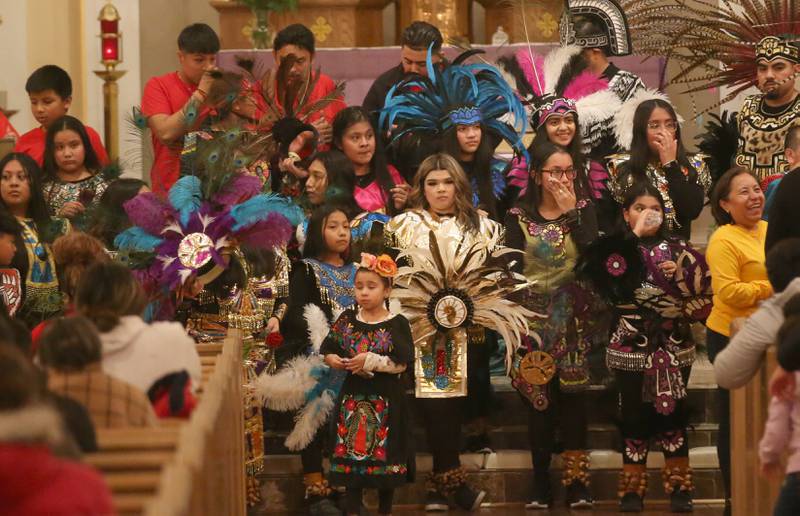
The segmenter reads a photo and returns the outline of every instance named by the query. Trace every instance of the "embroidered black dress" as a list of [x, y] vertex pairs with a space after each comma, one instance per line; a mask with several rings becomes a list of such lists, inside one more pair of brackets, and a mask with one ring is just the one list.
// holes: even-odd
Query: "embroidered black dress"
[[[331, 416], [332, 450], [329, 478], [330, 484], [360, 488], [396, 488], [408, 482], [414, 467], [410, 436], [409, 415], [404, 387], [398, 373], [374, 372], [368, 377], [349, 373]], [[400, 314], [378, 323], [366, 323], [359, 320], [354, 310], [346, 310], [336, 321], [321, 348], [321, 354], [333, 354], [349, 358], [363, 352], [369, 352], [388, 357], [394, 364], [411, 366], [413, 362], [413, 344], [409, 322]]]

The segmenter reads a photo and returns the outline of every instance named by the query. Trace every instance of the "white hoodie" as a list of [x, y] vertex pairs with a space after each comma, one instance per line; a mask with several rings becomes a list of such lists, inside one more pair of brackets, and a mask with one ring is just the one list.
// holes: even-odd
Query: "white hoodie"
[[169, 374], [187, 371], [192, 381], [192, 386], [196, 389], [201, 380], [201, 365], [194, 341], [177, 322], [156, 322], [149, 325], [138, 316], [122, 316], [117, 326], [110, 331], [100, 335], [103, 348], [103, 370], [110, 375], [129, 383], [147, 392], [155, 382]]
[[793, 296], [800, 293], [800, 278], [794, 278], [784, 290], [775, 294], [761, 303], [758, 309], [750, 315], [741, 330], [732, 338], [728, 344], [716, 357], [713, 365], [716, 379], [719, 386], [728, 389], [733, 389], [743, 386], [755, 375], [762, 363], [765, 351], [771, 346], [776, 344], [778, 332], [784, 321], [783, 307]]

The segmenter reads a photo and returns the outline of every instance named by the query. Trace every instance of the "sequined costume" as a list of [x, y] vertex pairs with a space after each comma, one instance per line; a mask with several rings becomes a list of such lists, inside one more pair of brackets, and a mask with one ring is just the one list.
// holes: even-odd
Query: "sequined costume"
[[334, 354], [347, 358], [366, 352], [390, 359], [391, 364], [368, 374], [348, 374], [331, 416], [331, 439], [332, 453], [328, 478], [333, 485], [367, 488], [394, 488], [405, 484], [413, 468], [410, 437], [409, 412], [403, 383], [398, 374], [399, 367], [413, 363], [413, 345], [409, 323], [402, 315], [391, 315], [384, 321], [373, 323], [362, 322], [356, 310], [347, 310], [339, 316], [321, 347], [321, 355]]
[[454, 217], [434, 215], [424, 210], [411, 210], [395, 217], [386, 225], [384, 233], [388, 247], [398, 250], [408, 266], [400, 268], [392, 295], [399, 300], [411, 324], [414, 338], [414, 356], [415, 393], [427, 434], [428, 446], [433, 454], [433, 472], [427, 486], [429, 500], [440, 500], [455, 492], [471, 500], [480, 500], [483, 495], [472, 491], [468, 486], [459, 459], [461, 444], [461, 423], [464, 417], [463, 397], [473, 393], [473, 384], [468, 380], [476, 376], [473, 368], [483, 364], [472, 354], [485, 348], [484, 327], [490, 327], [502, 335], [508, 346], [514, 347], [526, 325], [525, 317], [532, 314], [505, 298], [516, 286], [519, 279], [506, 275], [504, 284], [499, 278], [487, 285], [484, 279], [503, 270], [486, 265], [488, 261], [504, 251], [501, 245], [504, 232], [500, 225], [484, 216], [479, 216], [476, 229], [468, 229]]
[[800, 95], [796, 96], [789, 104], [776, 109], [766, 105], [763, 94], [747, 96], [737, 116], [739, 139], [735, 159], [736, 165], [743, 166], [755, 172], [759, 179], [763, 181], [771, 176], [782, 175], [789, 171], [788, 164], [784, 154], [785, 138], [790, 128], [800, 123]]
[[587, 426], [585, 390], [588, 386], [590, 377], [587, 355], [594, 341], [607, 327], [603, 322], [603, 310], [598, 298], [586, 285], [575, 278], [574, 268], [581, 250], [597, 237], [598, 229], [594, 206], [586, 200], [579, 200], [575, 209], [553, 220], [544, 219], [537, 211], [532, 213], [518, 207], [509, 211], [506, 220], [507, 245], [525, 252], [516, 266], [532, 284], [522, 292], [520, 304], [542, 316], [529, 319], [529, 327], [540, 339], [527, 338], [514, 355], [511, 370], [512, 385], [526, 402], [528, 409], [528, 435], [535, 476], [548, 484], [552, 454], [556, 452], [556, 428], [560, 429], [564, 450], [562, 457], [566, 466], [562, 482], [572, 490], [577, 489], [577, 484], [588, 490]]
[[[690, 167], [682, 167], [676, 162], [671, 162], [666, 168], [659, 164], [649, 164], [644, 172], [647, 179], [660, 193], [664, 202], [664, 218], [668, 229], [686, 238], [691, 237], [691, 222], [699, 215], [711, 185], [711, 180], [704, 154], [697, 154], [688, 157]], [[634, 184], [635, 178], [629, 167], [630, 154], [618, 154], [607, 157], [610, 176], [609, 188], [615, 203], [622, 203], [628, 188]]]
[[65, 203], [70, 202], [81, 202], [87, 210], [71, 219], [71, 223], [77, 230], [85, 231], [88, 227], [92, 213], [98, 204], [109, 183], [104, 174], [98, 173], [78, 181], [49, 180], [43, 183], [43, 194], [51, 214], [58, 217]]
[[384, 229], [385, 242], [388, 247], [401, 250], [411, 247], [426, 248], [429, 244], [429, 232], [433, 231], [438, 235], [450, 237], [458, 241], [460, 247], [467, 248], [476, 242], [496, 238], [499, 244], [503, 244], [504, 236], [504, 228], [496, 222], [483, 216], [479, 216], [479, 224], [476, 231], [464, 231], [462, 225], [455, 217], [447, 216], [437, 216], [425, 210], [414, 209], [403, 213], [392, 218], [386, 225]]
[[353, 287], [357, 266], [353, 263], [336, 266], [310, 258], [305, 258], [293, 264], [290, 276], [289, 289], [288, 310], [281, 323], [281, 331], [285, 339], [283, 345], [275, 352], [280, 366], [296, 355], [307, 353], [309, 348], [308, 324], [303, 312], [306, 305], [313, 304], [321, 309], [330, 322], [335, 319], [335, 315], [355, 304]]
[[[645, 489], [630, 482], [634, 477], [639, 478], [645, 469], [651, 439], [657, 438], [665, 455], [668, 470], [675, 468], [688, 468], [688, 453], [686, 384], [695, 355], [695, 345], [690, 324], [704, 321], [711, 309], [711, 283], [710, 272], [703, 256], [682, 241], [654, 236], [638, 239], [632, 236], [609, 236], [601, 239], [588, 250], [579, 269], [595, 283], [597, 289], [615, 306], [615, 322], [606, 353], [606, 364], [615, 374], [621, 397], [624, 472], [621, 476], [621, 493], [634, 492], [643, 498]], [[666, 273], [662, 268], [667, 261], [677, 265], [673, 274]], [[691, 481], [677, 489], [691, 492]]]
[[[38, 227], [33, 219], [25, 218], [16, 218], [22, 227], [21, 241], [11, 265], [19, 271], [23, 279], [23, 300], [19, 312], [18, 317], [31, 327], [57, 314], [62, 308], [62, 301], [51, 243], [43, 241]], [[71, 224], [65, 219], [53, 218], [49, 230], [56, 236], [64, 235], [71, 230]]]
[[[597, 318], [592, 314], [594, 294], [576, 281], [574, 271], [580, 249], [597, 237], [597, 224], [594, 208], [587, 200], [580, 200], [575, 211], [554, 220], [547, 220], [536, 214], [532, 216], [520, 208], [510, 210], [506, 219], [507, 245], [524, 251], [524, 257], [517, 266], [532, 284], [524, 293], [522, 304], [532, 311], [548, 316], [529, 321], [530, 327], [540, 335], [542, 342], [540, 347], [533, 344], [532, 348], [548, 353], [556, 367], [554, 371], [562, 390], [569, 391], [581, 390], [589, 384], [589, 374], [586, 354], [590, 346], [588, 334]], [[512, 368], [512, 375], [517, 371], [512, 383], [538, 410], [545, 410], [549, 404], [546, 386], [532, 385], [519, 375], [519, 361], [523, 356], [518, 354], [515, 358], [516, 367]]]
[[[245, 454], [245, 470], [247, 485], [247, 500], [249, 507], [261, 501], [257, 476], [264, 470], [264, 425], [261, 405], [256, 400], [250, 386], [260, 375], [274, 373], [276, 365], [272, 349], [265, 344], [262, 331], [270, 317], [275, 315], [273, 309], [277, 296], [288, 295], [288, 258], [276, 249], [275, 272], [271, 277], [250, 275], [250, 267], [243, 253], [237, 253], [236, 258], [243, 269], [246, 286], [242, 288], [235, 284], [222, 296], [213, 295], [208, 288], [203, 290], [192, 305], [187, 322], [187, 330], [197, 341], [206, 342], [222, 339], [230, 328], [240, 329], [244, 338], [243, 343], [244, 352], [243, 369], [244, 397], [243, 402]], [[223, 274], [218, 281], [227, 279]]]

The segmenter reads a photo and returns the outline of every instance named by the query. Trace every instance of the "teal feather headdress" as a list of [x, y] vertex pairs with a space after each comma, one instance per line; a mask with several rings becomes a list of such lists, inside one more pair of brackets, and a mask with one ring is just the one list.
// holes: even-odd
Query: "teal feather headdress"
[[467, 58], [482, 51], [475, 50], [464, 52], [442, 70], [432, 64], [430, 48], [427, 55], [427, 77], [413, 76], [393, 87], [389, 92], [379, 118], [380, 127], [390, 132], [393, 143], [407, 133], [441, 134], [460, 125], [482, 124], [486, 129], [508, 142], [517, 155], [527, 155], [522, 139], [527, 123], [527, 117], [523, 104], [495, 67], [488, 64], [463, 64]]

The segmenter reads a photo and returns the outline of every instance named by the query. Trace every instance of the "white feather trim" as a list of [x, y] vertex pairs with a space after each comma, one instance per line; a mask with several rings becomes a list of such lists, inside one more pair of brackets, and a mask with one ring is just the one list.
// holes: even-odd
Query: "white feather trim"
[[391, 297], [389, 301], [389, 311], [394, 314], [402, 314], [403, 312], [402, 305], [399, 299]]
[[559, 77], [571, 58], [582, 51], [582, 48], [576, 45], [569, 45], [564, 47], [559, 47], [548, 53], [543, 62], [545, 86], [545, 93], [553, 94], [558, 81]]
[[323, 311], [316, 305], [309, 303], [304, 307], [303, 312], [308, 328], [308, 335], [311, 345], [313, 353], [318, 354], [322, 343], [328, 334], [330, 330], [329, 322]]
[[285, 444], [288, 449], [295, 451], [304, 449], [313, 439], [317, 432], [326, 422], [333, 408], [335, 401], [330, 391], [324, 391], [320, 397], [313, 400], [302, 409], [297, 415], [295, 427], [286, 439]]
[[317, 384], [317, 379], [310, 375], [313, 368], [323, 366], [323, 359], [318, 355], [300, 356], [293, 359], [273, 375], [261, 375], [251, 384], [254, 390], [255, 398], [267, 408], [278, 411], [287, 411], [299, 409], [306, 402], [306, 393]]
[[304, 228], [304, 224], [300, 223], [297, 227], [295, 233], [296, 239], [299, 245], [299, 249], [302, 253], [304, 246], [306, 240], [306, 236]]
[[630, 99], [623, 103], [614, 118], [613, 123], [613, 129], [617, 142], [622, 149], [629, 150], [632, 142], [634, 116], [637, 109], [640, 104], [648, 100], [659, 99], [671, 104], [671, 102], [665, 94], [653, 89], [648, 89], [644, 90], [640, 90]]
[[584, 97], [576, 101], [576, 108], [578, 112], [579, 123], [583, 127], [589, 127], [597, 123], [611, 120], [620, 108], [622, 104], [618, 96], [612, 90], [602, 90]]

